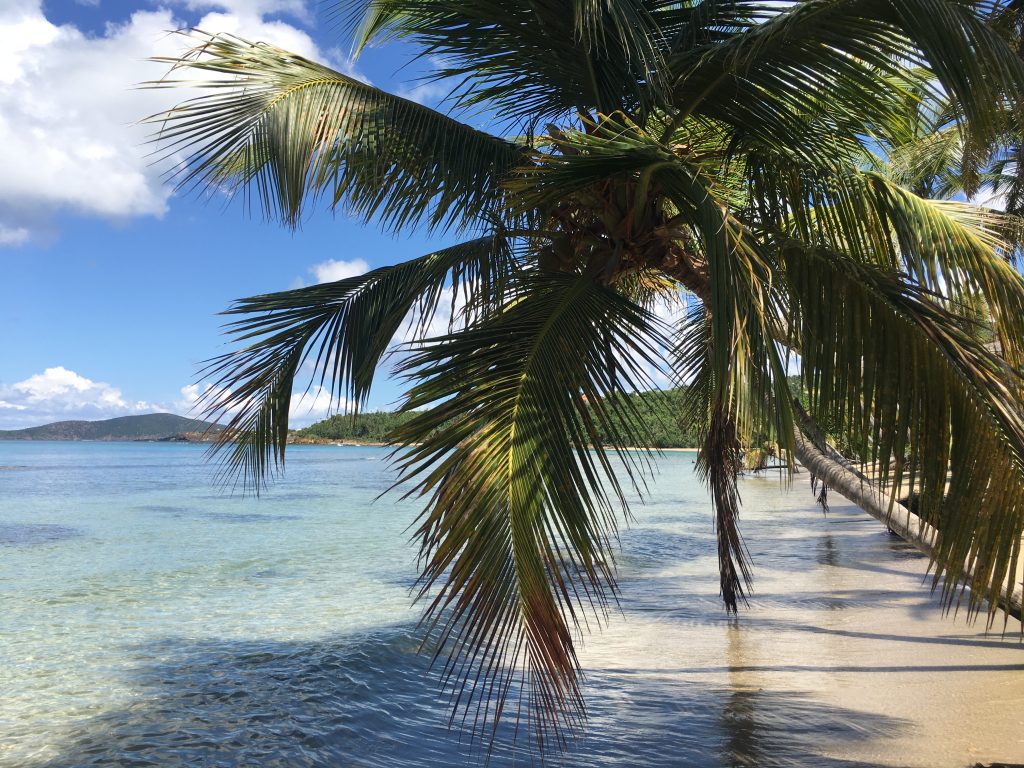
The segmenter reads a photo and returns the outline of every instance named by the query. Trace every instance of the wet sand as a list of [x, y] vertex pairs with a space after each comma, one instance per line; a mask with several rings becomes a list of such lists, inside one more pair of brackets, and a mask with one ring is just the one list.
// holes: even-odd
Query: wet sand
[[[755, 592], [738, 617], [728, 618], [718, 606], [717, 583], [706, 575], [716, 566], [713, 554], [663, 566], [623, 588], [625, 615], [589, 644], [583, 662], [597, 676], [634, 681], [638, 690], [649, 684], [670, 704], [673, 694], [685, 702], [695, 688], [712, 696], [729, 691], [718, 721], [735, 741], [722, 747], [730, 765], [787, 765], [955, 767], [994, 762], [1024, 762], [1024, 652], [1019, 621], [1010, 620], [1003, 633], [1002, 613], [994, 629], [986, 634], [984, 617], [969, 625], [962, 615], [943, 617], [940, 603], [924, 582], [927, 559], [880, 528], [879, 524], [834, 494], [832, 511], [826, 518], [814, 507], [805, 480], [795, 482], [793, 491], [780, 497], [776, 479], [745, 479], [742, 486], [747, 537], [756, 573]], [[694, 720], [681, 712], [677, 725], [694, 728]], [[659, 600], [647, 599], [656, 581]], [[673, 728], [672, 718], [663, 719], [662, 727]], [[662, 535], [674, 534], [669, 523]]]

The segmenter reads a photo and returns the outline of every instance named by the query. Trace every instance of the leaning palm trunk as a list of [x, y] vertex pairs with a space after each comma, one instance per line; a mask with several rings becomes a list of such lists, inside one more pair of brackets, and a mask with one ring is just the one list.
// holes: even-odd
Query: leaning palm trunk
[[[794, 440], [794, 455], [816, 480], [838, 493], [884, 525], [895, 534], [931, 558], [936, 557], [936, 541], [939, 531], [898, 501], [891, 495], [887, 495], [868, 478], [828, 450], [820, 448], [809, 438], [798, 432]], [[1020, 619], [1022, 615], [1022, 585], [1019, 581], [1004, 588], [997, 602], [1006, 614]], [[968, 586], [975, 580], [973, 565], [969, 562], [963, 570], [963, 583]]]
[[[347, 0], [357, 48], [374, 40], [407, 39], [445, 63], [438, 75], [456, 85], [449, 107], [499, 117], [498, 136], [271, 46], [203, 34], [171, 71], [198, 75], [156, 86], [191, 85], [206, 93], [155, 118], [184, 184], [249, 194], [269, 214], [294, 227], [317, 200], [400, 233], [413, 228], [459, 234], [461, 243], [339, 282], [244, 299], [229, 311], [239, 348], [210, 363], [208, 413], [231, 420], [221, 440], [229, 469], [258, 485], [283, 461], [294, 378], [308, 369], [341, 403], [364, 406], [377, 368], [399, 331], [412, 330], [401, 364], [411, 419], [395, 434], [404, 489], [425, 503], [418, 527], [426, 621], [458, 713], [487, 732], [510, 708], [528, 717], [542, 742], [585, 715], [575, 644], [591, 620], [600, 625], [616, 598], [614, 542], [631, 488], [643, 489], [651, 457], [626, 448], [652, 444], [652, 430], [626, 394], [655, 387], [663, 374], [686, 388], [686, 417], [702, 431], [699, 469], [712, 491], [724, 602], [738, 610], [751, 573], [740, 533], [737, 475], [744, 447], [769, 439], [789, 460], [805, 451], [787, 377], [796, 350], [809, 413], [871, 459], [898, 488], [903, 466], [913, 467], [923, 516], [942, 508], [943, 522], [930, 553], [949, 605], [969, 572], [968, 613], [992, 610], [1016, 571], [1024, 523], [1024, 379], [1024, 278], [1013, 268], [1006, 217], [968, 204], [927, 200], [887, 176], [879, 152], [907, 142], [921, 99], [943, 93], [957, 109], [941, 126], [975, 147], [990, 145], [1023, 106], [1024, 64], [987, 22], [986, 7], [952, 0], [892, 0], [535, 2], [511, 0]], [[1007, 365], [972, 334], [963, 307], [984, 308]], [[685, 321], [666, 321], [658, 306], [686, 292], [695, 298]], [[445, 297], [451, 300], [448, 332], [425, 338]], [[858, 497], [857, 486], [819, 466], [837, 490]]]

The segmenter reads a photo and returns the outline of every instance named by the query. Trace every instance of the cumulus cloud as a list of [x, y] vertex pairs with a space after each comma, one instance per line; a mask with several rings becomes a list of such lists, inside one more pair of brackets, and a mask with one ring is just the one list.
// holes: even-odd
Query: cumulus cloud
[[426, 106], [435, 107], [441, 103], [451, 92], [452, 88], [436, 81], [425, 81], [413, 86], [398, 89], [396, 95]]
[[334, 398], [326, 388], [317, 385], [306, 391], [295, 392], [290, 405], [289, 414], [289, 422], [292, 427], [304, 426], [336, 413], [349, 411], [350, 402], [345, 398]]
[[49, 368], [22, 381], [6, 386], [0, 383], [0, 423], [5, 429], [37, 425], [54, 421], [78, 419], [102, 419], [160, 410], [158, 406], [144, 401], [134, 401], [125, 397], [120, 389], [103, 382], [94, 381], [62, 366]]
[[[178, 55], [188, 43], [182, 36], [168, 33], [184, 25], [170, 10], [137, 11], [123, 24], [109, 24], [101, 35], [88, 35], [71, 25], [56, 25], [47, 19], [40, 0], [6, 0], [0, 4], [0, 168], [0, 246], [17, 246], [48, 230], [54, 213], [64, 210], [113, 219], [140, 216], [161, 216], [167, 211], [171, 190], [163, 176], [168, 166], [153, 163], [152, 146], [145, 143], [152, 129], [138, 121], [192, 95], [186, 91], [138, 90], [136, 84], [162, 76], [162, 66], [146, 61], [149, 57]], [[265, 14], [287, 13], [305, 18], [306, 5], [298, 0], [215, 0], [193, 1], [187, 7], [209, 11], [197, 25], [208, 32], [231, 32], [249, 39], [266, 41], [315, 59], [319, 53], [312, 39], [301, 29]]]
[[[332, 397], [329, 390], [316, 384], [308, 390], [298, 389], [294, 391], [289, 410], [289, 423], [291, 427], [301, 427], [322, 419], [334, 413], [346, 411], [351, 403], [345, 398]], [[181, 397], [175, 404], [175, 410], [179, 413], [202, 418], [204, 406], [230, 392], [205, 382], [200, 384], [191, 384], [181, 388]], [[238, 411], [238, 407], [233, 407], [220, 414], [217, 420], [225, 422]]]
[[180, 5], [194, 11], [221, 10], [240, 16], [252, 15], [261, 18], [266, 15], [276, 14], [288, 15], [308, 23], [312, 21], [312, 14], [308, 3], [304, 0], [174, 0], [175, 4]]
[[1005, 211], [1007, 206], [1007, 195], [1004, 191], [1000, 193], [992, 194], [987, 197], [977, 201], [981, 205], [999, 211]]
[[313, 265], [309, 270], [317, 283], [334, 282], [363, 274], [369, 270], [369, 265], [363, 258], [353, 260], [330, 260]]
[[431, 73], [420, 78], [414, 85], [401, 87], [396, 91], [396, 95], [430, 107], [438, 107], [460, 84], [457, 78], [442, 80], [431, 79], [431, 75], [451, 66], [442, 56], [426, 56], [425, 62]]

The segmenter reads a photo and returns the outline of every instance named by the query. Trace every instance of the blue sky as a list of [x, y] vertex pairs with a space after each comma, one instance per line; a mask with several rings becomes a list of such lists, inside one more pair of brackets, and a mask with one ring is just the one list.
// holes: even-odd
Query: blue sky
[[[317, 278], [350, 274], [415, 256], [443, 243], [416, 232], [399, 239], [339, 214], [317, 210], [295, 234], [244, 212], [242, 205], [173, 194], [145, 151], [146, 129], [133, 123], [173, 102], [175, 93], [134, 91], [132, 85], [163, 73], [144, 57], [172, 52], [182, 45], [166, 30], [199, 24], [208, 32], [230, 31], [251, 39], [265, 39], [343, 69], [388, 90], [431, 104], [441, 89], [416, 83], [425, 64], [412, 61], [412, 50], [397, 44], [369, 51], [354, 64], [345, 57], [346, 43], [317, 12], [318, 0], [181, 0], [169, 2], [3, 0], [0, 4], [0, 172], [0, 334], [0, 430], [71, 418], [101, 418], [155, 410], [185, 411], [194, 397], [198, 363], [224, 349], [217, 313], [239, 297], [315, 282]], [[388, 407], [398, 399], [400, 386], [383, 375], [369, 407]], [[299, 422], [322, 416], [328, 403], [322, 397], [297, 411]]]

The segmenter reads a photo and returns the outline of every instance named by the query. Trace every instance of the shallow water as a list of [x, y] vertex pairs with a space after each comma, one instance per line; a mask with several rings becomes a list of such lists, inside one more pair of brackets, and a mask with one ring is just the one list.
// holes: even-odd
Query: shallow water
[[[207, 766], [453, 766], [482, 763], [480, 752], [446, 729], [448, 711], [426, 659], [418, 653], [409, 589], [417, 572], [407, 530], [417, 508], [390, 497], [373, 501], [394, 480], [380, 448], [295, 447], [286, 477], [258, 500], [218, 493], [199, 446], [166, 444], [0, 443], [0, 659], [0, 766], [200, 765]], [[568, 766], [965, 766], [977, 761], [1024, 762], [1024, 652], [1015, 622], [1003, 637], [943, 616], [922, 579], [927, 562], [854, 508], [836, 505], [826, 518], [800, 481], [788, 493], [774, 478], [744, 480], [744, 526], [756, 570], [756, 593], [737, 619], [725, 616], [718, 598], [713, 528], [706, 494], [693, 477], [690, 454], [664, 456], [651, 496], [621, 537], [622, 610], [583, 646], [590, 724], [568, 754], [551, 762]], [[531, 764], [527, 753], [499, 747], [489, 763], [496, 767]]]

